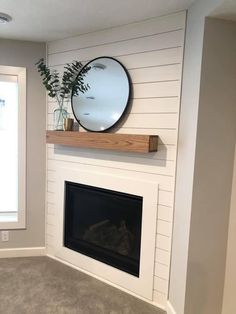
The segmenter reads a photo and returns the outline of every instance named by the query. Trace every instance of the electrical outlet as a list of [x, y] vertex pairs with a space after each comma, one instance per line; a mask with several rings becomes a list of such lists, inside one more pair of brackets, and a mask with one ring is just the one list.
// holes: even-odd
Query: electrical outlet
[[9, 231], [2, 231], [1, 234], [1, 239], [4, 243], [5, 242], [9, 241]]

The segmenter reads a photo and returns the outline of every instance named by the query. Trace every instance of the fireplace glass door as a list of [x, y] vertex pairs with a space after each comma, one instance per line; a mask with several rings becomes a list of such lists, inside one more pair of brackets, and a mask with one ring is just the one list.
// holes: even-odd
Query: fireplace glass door
[[109, 190], [80, 184], [69, 182], [65, 182], [65, 212], [64, 235], [64, 246], [78, 252], [119, 269], [135, 276], [139, 277], [141, 239], [142, 215], [142, 197]]

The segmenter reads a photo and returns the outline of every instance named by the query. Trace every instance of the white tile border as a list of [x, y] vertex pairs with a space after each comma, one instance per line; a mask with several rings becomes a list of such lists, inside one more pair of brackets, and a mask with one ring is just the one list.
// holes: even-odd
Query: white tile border
[[[154, 269], [155, 247], [156, 223], [158, 192], [158, 184], [148, 181], [140, 180], [136, 180], [126, 177], [110, 175], [98, 172], [83, 171], [72, 167], [63, 167], [59, 166], [57, 170], [56, 187], [56, 206], [58, 217], [56, 221], [56, 249], [55, 256], [76, 266], [82, 271], [86, 271], [93, 276], [96, 276], [132, 292], [140, 296], [149, 300], [153, 300], [153, 287]], [[65, 180], [118, 191], [142, 196], [143, 200], [142, 230], [140, 268], [140, 274], [139, 278], [131, 275], [79, 253], [71, 250], [63, 246], [64, 205], [64, 184]]]

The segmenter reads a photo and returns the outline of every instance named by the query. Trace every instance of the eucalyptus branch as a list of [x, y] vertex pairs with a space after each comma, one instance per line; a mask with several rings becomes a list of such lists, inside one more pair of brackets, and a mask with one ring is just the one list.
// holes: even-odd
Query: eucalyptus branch
[[56, 98], [59, 104], [62, 100], [67, 99], [72, 95], [79, 95], [79, 92], [83, 93], [89, 89], [89, 85], [84, 83], [84, 77], [90, 68], [90, 67], [83, 68], [82, 63], [78, 61], [74, 61], [71, 63], [67, 63], [64, 68], [65, 70], [60, 83], [59, 76], [59, 72], [56, 70], [51, 71], [46, 65], [42, 57], [36, 64], [39, 73], [42, 78], [42, 82], [48, 92], [48, 95], [52, 98]]

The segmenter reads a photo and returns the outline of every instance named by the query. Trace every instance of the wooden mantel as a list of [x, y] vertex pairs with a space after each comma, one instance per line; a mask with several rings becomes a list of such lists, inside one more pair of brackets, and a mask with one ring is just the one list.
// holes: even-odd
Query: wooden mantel
[[73, 147], [78, 147], [99, 149], [103, 149], [119, 151], [128, 152], [144, 153], [155, 152], [157, 151], [158, 141], [158, 136], [154, 135], [141, 135], [109, 133], [82, 132], [71, 131], [46, 131], [46, 142], [52, 144], [63, 145]]

